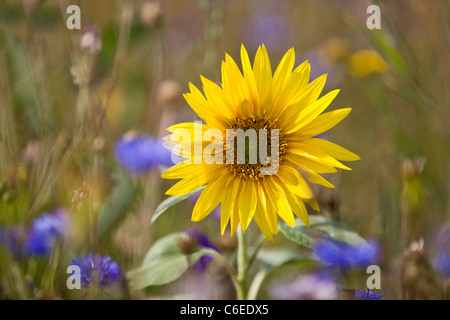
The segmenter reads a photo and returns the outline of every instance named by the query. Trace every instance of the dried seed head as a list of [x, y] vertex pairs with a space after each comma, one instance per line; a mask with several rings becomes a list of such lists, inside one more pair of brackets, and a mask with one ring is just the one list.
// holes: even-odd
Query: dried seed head
[[183, 232], [178, 239], [177, 244], [181, 250], [184, 254], [189, 255], [196, 251], [196, 250], [198, 246], [196, 239], [190, 234], [186, 232]]

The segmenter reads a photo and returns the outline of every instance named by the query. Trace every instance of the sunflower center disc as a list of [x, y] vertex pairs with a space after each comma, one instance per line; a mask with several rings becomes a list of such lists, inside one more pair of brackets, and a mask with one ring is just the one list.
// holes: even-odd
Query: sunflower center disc
[[[241, 118], [237, 117], [231, 129], [236, 130], [241, 129], [245, 132], [250, 129], [255, 130], [257, 138], [256, 143], [251, 143], [250, 138], [245, 136], [245, 153], [236, 152], [237, 141], [238, 137], [234, 137], [234, 143], [224, 145], [224, 163], [226, 163], [227, 148], [233, 148], [234, 160], [232, 164], [227, 164], [228, 168], [234, 175], [239, 177], [244, 180], [256, 180], [265, 178], [261, 173], [261, 167], [269, 168], [271, 163], [265, 164], [261, 163], [260, 154], [260, 148], [267, 149], [262, 151], [263, 154], [266, 153], [270, 160], [272, 158], [278, 159], [279, 163], [281, 163], [286, 150], [287, 144], [286, 139], [282, 133], [278, 130], [279, 138], [278, 148], [272, 148], [272, 129], [280, 129], [276, 121], [270, 119], [265, 115], [260, 115], [256, 116], [248, 116]], [[266, 132], [267, 141], [260, 141], [260, 130], [265, 130]], [[255, 156], [257, 160], [256, 163], [250, 163], [251, 153]], [[245, 156], [245, 163], [237, 163], [242, 161]], [[237, 161], [239, 156], [242, 157], [241, 161]]]

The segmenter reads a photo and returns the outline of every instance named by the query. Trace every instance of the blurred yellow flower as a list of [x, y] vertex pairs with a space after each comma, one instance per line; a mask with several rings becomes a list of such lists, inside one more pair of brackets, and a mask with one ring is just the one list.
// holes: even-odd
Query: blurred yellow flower
[[[310, 64], [306, 61], [293, 70], [295, 59], [294, 48], [290, 49], [284, 56], [273, 74], [268, 54], [264, 45], [258, 48], [252, 68], [245, 46], [241, 46], [242, 73], [232, 58], [227, 53], [222, 65], [222, 87], [201, 76], [205, 96], [190, 82], [190, 92], [184, 95], [188, 103], [206, 124], [182, 123], [167, 128], [172, 133], [165, 141], [175, 141], [181, 131], [187, 131], [195, 138], [191, 141], [183, 141], [184, 147], [188, 147], [190, 158], [165, 171], [161, 177], [169, 179], [183, 179], [165, 193], [171, 195], [182, 195], [206, 185], [195, 205], [192, 216], [192, 221], [200, 221], [221, 203], [221, 234], [230, 222], [232, 235], [240, 223], [244, 233], [253, 218], [267, 239], [272, 240], [278, 229], [278, 216], [291, 226], [295, 224], [294, 213], [309, 227], [309, 221], [305, 202], [315, 209], [319, 209], [308, 182], [330, 187], [335, 187], [318, 174], [335, 172], [336, 168], [351, 169], [337, 160], [351, 161], [360, 159], [357, 155], [333, 143], [315, 137], [334, 126], [347, 116], [352, 108], [344, 108], [322, 114], [339, 92], [335, 90], [318, 99], [326, 81], [326, 73], [309, 83]], [[258, 130], [265, 129], [278, 130], [278, 143], [274, 145], [274, 140], [267, 136], [266, 147], [278, 160], [279, 168], [268, 175], [262, 174], [262, 169], [271, 166], [258, 158], [257, 163], [247, 162], [219, 163], [207, 164], [204, 158], [196, 162], [196, 146], [200, 145], [203, 156], [208, 148], [204, 134], [208, 129], [218, 130], [225, 137], [227, 130]], [[246, 143], [246, 152], [261, 148], [261, 140], [256, 144]], [[229, 145], [221, 141], [223, 154], [228, 152]]]
[[346, 39], [338, 38], [331, 38], [322, 44], [320, 48], [320, 52], [326, 56], [328, 60], [332, 63], [337, 63], [343, 60], [348, 56], [350, 49], [350, 45]]
[[350, 56], [348, 64], [348, 69], [350, 74], [355, 77], [359, 78], [368, 76], [372, 74], [378, 74], [386, 72], [389, 70], [389, 67], [385, 60], [381, 57], [377, 51], [369, 49], [363, 49], [356, 52]]

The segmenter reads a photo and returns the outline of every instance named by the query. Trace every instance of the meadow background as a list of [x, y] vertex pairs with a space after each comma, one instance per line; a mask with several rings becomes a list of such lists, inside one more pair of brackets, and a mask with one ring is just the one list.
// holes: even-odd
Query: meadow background
[[[449, 2], [442, 0], [353, 1], [255, 0], [74, 1], [2, 0], [0, 4], [0, 225], [3, 229], [14, 228], [20, 241], [34, 220], [43, 213], [62, 208], [68, 213], [71, 234], [45, 258], [14, 255], [6, 246], [0, 247], [0, 299], [77, 299], [89, 297], [84, 290], [68, 290], [66, 268], [74, 258], [92, 252], [111, 256], [124, 273], [138, 266], [153, 243], [167, 234], [195, 226], [201, 228], [222, 252], [231, 252], [236, 244], [234, 238], [220, 236], [219, 221], [209, 217], [195, 224], [190, 221], [193, 203], [186, 200], [170, 208], [154, 224], [150, 223], [154, 211], [173, 182], [161, 179], [161, 167], [156, 166], [144, 174], [131, 176], [114, 157], [114, 145], [125, 134], [148, 134], [161, 139], [169, 125], [199, 119], [181, 96], [188, 91], [188, 81], [200, 86], [200, 74], [220, 84], [220, 65], [227, 52], [238, 61], [241, 43], [245, 45], [252, 60], [259, 44], [265, 43], [274, 68], [288, 48], [294, 47], [298, 64], [309, 59], [313, 78], [328, 72], [327, 92], [340, 87], [340, 93], [329, 108], [353, 107], [350, 116], [323, 136], [358, 154], [362, 160], [351, 163], [352, 171], [339, 172], [330, 177], [336, 189], [314, 188], [323, 214], [344, 224], [365, 238], [379, 241], [382, 249], [381, 270], [382, 290], [388, 299], [427, 298], [446, 298], [436, 286], [445, 287], [448, 275], [437, 275], [432, 264], [438, 253], [450, 251], [450, 107], [449, 103], [450, 59]], [[144, 299], [167, 297], [212, 298], [233, 298], [233, 291], [222, 267], [213, 263], [205, 273], [190, 271], [171, 284], [134, 290], [125, 281], [100, 297]], [[271, 286], [288, 273], [295, 273], [297, 266], [288, 265], [273, 273], [262, 286], [259, 298], [270, 298]], [[366, 9], [371, 4], [380, 5], [382, 21], [380, 30], [366, 29]], [[82, 30], [68, 30], [66, 9], [71, 3], [81, 7]], [[272, 244], [267, 242], [263, 246], [273, 249], [291, 244], [280, 233]], [[422, 238], [424, 249], [408, 255], [408, 246]], [[257, 233], [253, 222], [248, 233]], [[366, 282], [359, 278], [360, 288]]]

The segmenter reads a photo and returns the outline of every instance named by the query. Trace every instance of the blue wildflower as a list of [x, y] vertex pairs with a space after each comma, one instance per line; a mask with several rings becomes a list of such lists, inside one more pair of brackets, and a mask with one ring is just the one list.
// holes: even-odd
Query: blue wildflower
[[347, 243], [337, 241], [329, 239], [324, 239], [317, 242], [314, 248], [314, 252], [322, 263], [326, 265], [332, 265], [344, 270], [345, 270], [351, 267], [366, 267], [374, 263], [377, 259], [379, 255], [379, 245], [375, 242], [366, 242], [356, 245], [351, 245]]
[[0, 226], [0, 246], [8, 250], [14, 257], [19, 258], [23, 256], [24, 255], [22, 242], [21, 239], [20, 235], [21, 233], [19, 229], [15, 227], [13, 228], [5, 228], [2, 226]]
[[88, 256], [80, 257], [76, 257], [73, 259], [71, 264], [79, 267], [80, 269], [81, 283], [84, 288], [89, 287], [95, 286], [102, 287], [108, 287], [117, 282], [121, 280], [121, 274], [119, 266], [116, 262], [112, 261], [111, 257], [107, 256], [93, 255], [91, 251]]
[[2, 227], [4, 226], [0, 225], [0, 245], [5, 243], [6, 237], [6, 230]]
[[[192, 237], [195, 241], [198, 246], [212, 249], [216, 251], [219, 251], [217, 247], [213, 244], [203, 232], [197, 229], [189, 229], [182, 232], [184, 233], [182, 234]], [[208, 262], [214, 258], [210, 255], [205, 254], [196, 262], [194, 266], [198, 271], [202, 272], [206, 271], [207, 265]]]
[[14, 227], [7, 230], [5, 230], [4, 236], [3, 243], [5, 246], [12, 254], [15, 258], [20, 258], [26, 255], [26, 250], [24, 247], [23, 239], [24, 237], [24, 230], [20, 229], [16, 227]]
[[173, 164], [171, 157], [171, 152], [164, 147], [159, 139], [148, 135], [137, 135], [129, 133], [124, 135], [115, 145], [114, 152], [116, 160], [128, 171], [133, 174], [142, 174], [159, 165], [168, 166], [172, 166]]
[[370, 290], [361, 290], [357, 289], [355, 293], [355, 299], [358, 300], [378, 300], [386, 294], [384, 293], [378, 293], [374, 291]]
[[61, 240], [65, 237], [67, 225], [67, 217], [63, 210], [57, 210], [51, 214], [45, 213], [33, 221], [32, 227], [25, 241], [24, 248], [27, 254], [34, 256], [47, 257], [57, 242]]
[[433, 264], [436, 271], [441, 275], [446, 278], [450, 278], [450, 255], [447, 253], [439, 253], [441, 254], [437, 255], [433, 261]]

